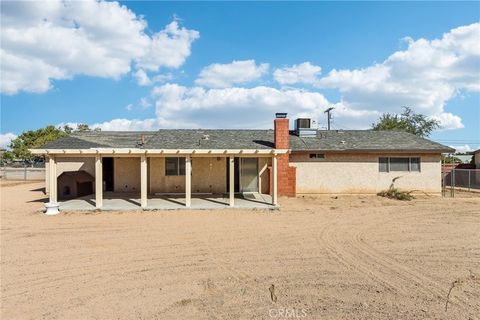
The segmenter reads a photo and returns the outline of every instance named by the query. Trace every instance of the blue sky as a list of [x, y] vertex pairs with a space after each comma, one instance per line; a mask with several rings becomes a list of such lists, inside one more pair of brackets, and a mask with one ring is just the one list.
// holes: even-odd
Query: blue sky
[[368, 128], [382, 112], [399, 112], [404, 105], [440, 120], [444, 128], [433, 133], [430, 138], [462, 150], [480, 148], [480, 2], [304, 2], [262, 2], [226, 3], [129, 1], [120, 3], [24, 3], [2, 2], [2, 71], [1, 120], [2, 144], [23, 131], [51, 124], [86, 123], [107, 130], [152, 130], [164, 127], [231, 127], [238, 128], [271, 127], [274, 111], [287, 111], [291, 116], [310, 116], [325, 126], [324, 109], [335, 106], [333, 127], [340, 129]]

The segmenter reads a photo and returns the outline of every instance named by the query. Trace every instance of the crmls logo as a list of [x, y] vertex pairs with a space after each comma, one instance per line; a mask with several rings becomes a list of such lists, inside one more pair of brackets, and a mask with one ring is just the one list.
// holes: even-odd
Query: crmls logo
[[305, 318], [307, 315], [307, 310], [305, 309], [285, 308], [279, 308], [277, 309], [269, 309], [269, 316], [272, 318], [288, 318], [292, 319]]

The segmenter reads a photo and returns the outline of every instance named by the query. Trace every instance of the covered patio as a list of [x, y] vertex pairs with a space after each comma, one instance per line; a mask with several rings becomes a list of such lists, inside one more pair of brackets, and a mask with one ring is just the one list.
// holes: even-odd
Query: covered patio
[[[141, 200], [137, 194], [105, 192], [101, 209], [105, 211], [127, 211], [143, 209], [144, 210], [172, 210], [185, 209], [186, 205], [186, 200], [185, 196], [179, 195], [174, 195], [152, 196], [148, 198], [146, 206], [141, 206]], [[233, 208], [230, 205], [230, 198], [228, 194], [222, 195], [193, 195], [190, 200], [190, 209], [218, 209]], [[235, 208], [266, 209], [274, 209], [277, 207], [272, 204], [271, 196], [257, 193], [251, 193], [253, 194], [235, 195]], [[60, 210], [65, 211], [93, 211], [98, 210], [94, 194], [70, 200], [60, 202]]]
[[[49, 159], [48, 174], [49, 195], [51, 203], [59, 203], [59, 209], [71, 211], [80, 210], [135, 210], [139, 209], [152, 210], [163, 210], [189, 208], [196, 209], [240, 208], [252, 208], [271, 209], [277, 207], [277, 155], [288, 153], [288, 150], [270, 149], [174, 149], [91, 148], [89, 149], [59, 149], [35, 150], [37, 154], [47, 154]], [[94, 170], [94, 194], [65, 201], [58, 202], [57, 169], [58, 162], [72, 157], [93, 160]], [[192, 160], [201, 163], [200, 159], [216, 159], [217, 163], [221, 163], [220, 159], [226, 159], [226, 165], [228, 182], [225, 189], [210, 193], [198, 191], [197, 185], [193, 191], [192, 182]], [[236, 159], [270, 159], [271, 169], [270, 194], [261, 193], [261, 188], [239, 192], [237, 183], [243, 184], [242, 178], [235, 177]], [[173, 156], [179, 158], [184, 163], [183, 192], [171, 193], [153, 190], [150, 177], [154, 168], [158, 171], [160, 167], [158, 165], [150, 167], [150, 163], [156, 159], [166, 159]], [[134, 159], [133, 166], [121, 174], [125, 176], [138, 169], [138, 178], [130, 180], [129, 186], [136, 181], [139, 183], [138, 188], [133, 188], [136, 192], [105, 191], [104, 160], [113, 156], [117, 159]], [[258, 184], [260, 174], [268, 169], [265, 161], [261, 168], [254, 166], [255, 181]]]

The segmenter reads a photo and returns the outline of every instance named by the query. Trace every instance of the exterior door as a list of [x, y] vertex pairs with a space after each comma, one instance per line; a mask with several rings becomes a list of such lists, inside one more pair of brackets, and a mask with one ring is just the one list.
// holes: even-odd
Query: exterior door
[[103, 171], [103, 175], [104, 191], [114, 191], [114, 158], [112, 157], [103, 157], [102, 160]]
[[240, 180], [241, 192], [258, 192], [258, 158], [240, 158]]

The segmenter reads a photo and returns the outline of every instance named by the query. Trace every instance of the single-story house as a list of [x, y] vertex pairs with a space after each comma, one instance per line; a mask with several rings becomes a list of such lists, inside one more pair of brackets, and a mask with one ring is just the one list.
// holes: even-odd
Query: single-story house
[[50, 202], [56, 203], [58, 191], [57, 178], [65, 171], [83, 170], [94, 177], [95, 206], [102, 209], [103, 192], [125, 193], [139, 193], [141, 206], [146, 208], [150, 196], [161, 194], [182, 194], [185, 198], [185, 206], [190, 207], [192, 195], [201, 194], [228, 194], [230, 206], [235, 204], [235, 194], [256, 193], [271, 195], [272, 204], [276, 205], [278, 196], [294, 196], [306, 194], [339, 193], [375, 193], [389, 187], [393, 179], [399, 177], [394, 184], [400, 188], [435, 193], [441, 193], [441, 153], [454, 153], [452, 148], [405, 132], [361, 130], [318, 130], [310, 127], [311, 119], [297, 119], [292, 131], [286, 114], [276, 114], [273, 130], [173, 129], [144, 132], [108, 132], [102, 131], [76, 132], [68, 136], [46, 144], [42, 148], [31, 150], [35, 154], [47, 155], [49, 161], [47, 167], [46, 184], [50, 197]]

